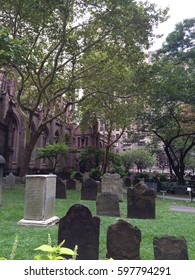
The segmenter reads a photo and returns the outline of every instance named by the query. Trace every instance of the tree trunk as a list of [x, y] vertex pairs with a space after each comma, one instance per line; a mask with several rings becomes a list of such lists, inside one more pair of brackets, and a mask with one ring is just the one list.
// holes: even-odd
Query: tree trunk
[[165, 152], [169, 160], [170, 170], [174, 171], [176, 177], [179, 185], [185, 185], [184, 175], [185, 171], [185, 167], [184, 160], [180, 155], [180, 157], [176, 157], [176, 155], [171, 152], [169, 148], [170, 147], [165, 147]]
[[30, 162], [33, 149], [34, 148], [25, 148], [23, 154], [22, 159], [20, 165], [20, 170], [19, 175], [21, 178], [25, 176], [28, 172]]
[[109, 152], [110, 146], [106, 146], [105, 151], [103, 162], [102, 171], [103, 175], [104, 174], [107, 172], [108, 162], [109, 156]]
[[19, 175], [21, 178], [25, 176], [28, 173], [30, 161], [31, 161], [31, 157], [33, 150], [35, 147], [38, 139], [41, 133], [41, 132], [36, 131], [35, 133], [31, 135], [30, 142], [27, 144], [26, 142], [26, 147], [24, 149], [22, 156], [22, 160], [20, 162], [20, 170]]

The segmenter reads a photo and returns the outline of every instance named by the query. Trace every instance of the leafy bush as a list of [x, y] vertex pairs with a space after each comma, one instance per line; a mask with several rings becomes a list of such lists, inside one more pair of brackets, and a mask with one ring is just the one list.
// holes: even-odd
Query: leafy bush
[[100, 170], [101, 169], [95, 168], [97, 169], [93, 169], [89, 172], [91, 173], [89, 174], [91, 178], [97, 181], [101, 181], [101, 178], [103, 174]]

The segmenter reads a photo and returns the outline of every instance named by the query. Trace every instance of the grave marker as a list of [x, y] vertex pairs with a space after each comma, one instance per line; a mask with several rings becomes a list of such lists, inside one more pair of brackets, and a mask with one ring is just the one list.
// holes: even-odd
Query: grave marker
[[[77, 260], [99, 260], [99, 241], [100, 221], [100, 217], [93, 217], [88, 207], [84, 205], [80, 204], [75, 204], [70, 207], [68, 211], [64, 217], [60, 219], [59, 223], [58, 234], [58, 244], [65, 240], [64, 246], [69, 248], [73, 250], [77, 244], [78, 247], [78, 253]], [[68, 256], [65, 257], [68, 258]]]
[[97, 194], [97, 182], [90, 178], [86, 179], [82, 184], [81, 191], [81, 200], [96, 200]]
[[18, 225], [31, 226], [48, 226], [53, 225], [60, 219], [54, 215], [55, 206], [56, 184], [56, 175], [26, 175], [25, 197], [24, 218], [18, 222]]
[[66, 197], [66, 189], [65, 184], [61, 179], [57, 177], [56, 182], [56, 198], [59, 199], [65, 199]]
[[107, 236], [107, 251], [106, 258], [112, 258], [115, 260], [140, 260], [140, 249], [141, 235], [141, 231], [136, 227], [134, 227], [129, 223], [125, 221], [120, 219], [121, 220], [118, 220], [116, 224], [113, 224], [108, 227]]
[[160, 238], [155, 237], [153, 240], [154, 255], [154, 259], [157, 260], [188, 260], [188, 251], [186, 242], [185, 238], [172, 236], [164, 236]]
[[147, 186], [144, 184], [140, 183], [132, 189], [131, 187], [127, 189], [127, 216], [128, 218], [147, 219], [155, 219], [155, 194], [154, 190], [149, 190]]
[[118, 195], [119, 201], [123, 201], [123, 181], [120, 176], [119, 174], [115, 173], [116, 174], [105, 173], [102, 177], [102, 193], [105, 192], [110, 192]]
[[15, 174], [14, 176], [12, 172], [10, 172], [6, 179], [6, 186], [7, 184], [8, 188], [12, 188], [11, 189], [15, 187], [15, 183], [16, 179]]
[[108, 193], [110, 192], [106, 192], [101, 194], [100, 193], [97, 197], [96, 202], [96, 210], [97, 215], [109, 216], [113, 216], [120, 217], [120, 213], [119, 202], [118, 196], [116, 194]]

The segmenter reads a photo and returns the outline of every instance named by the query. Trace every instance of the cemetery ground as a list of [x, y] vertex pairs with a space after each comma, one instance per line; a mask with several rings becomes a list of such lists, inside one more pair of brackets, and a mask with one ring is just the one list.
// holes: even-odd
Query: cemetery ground
[[[176, 200], [172, 200], [156, 198], [156, 219], [133, 219], [127, 218], [127, 202], [126, 195], [125, 193], [123, 202], [120, 202], [120, 217], [116, 217], [100, 216], [99, 259], [106, 259], [106, 240], [108, 225], [115, 224], [118, 219], [122, 219], [134, 226], [137, 226], [141, 231], [140, 255], [142, 260], [154, 260], [153, 243], [153, 238], [168, 235], [179, 237], [184, 237], [187, 242], [189, 260], [195, 260], [195, 213], [191, 212], [179, 212], [170, 210], [172, 206], [182, 206], [195, 207], [195, 202]], [[23, 218], [24, 208], [24, 199], [25, 189], [24, 185], [17, 185], [14, 189], [3, 188], [3, 200], [2, 205], [0, 208], [0, 257], [9, 258], [15, 238], [18, 237], [18, 243], [15, 258], [17, 260], [33, 260], [37, 253], [34, 249], [43, 244], [48, 244], [48, 234], [50, 234], [53, 247], [57, 245], [58, 224], [51, 227], [29, 227], [17, 225], [18, 221]], [[67, 190], [67, 199], [56, 199], [55, 211], [55, 215], [60, 218], [66, 215], [66, 213], [72, 205], [78, 203], [86, 205], [91, 211], [94, 217], [96, 214], [96, 206], [95, 201], [81, 200], [80, 190]]]

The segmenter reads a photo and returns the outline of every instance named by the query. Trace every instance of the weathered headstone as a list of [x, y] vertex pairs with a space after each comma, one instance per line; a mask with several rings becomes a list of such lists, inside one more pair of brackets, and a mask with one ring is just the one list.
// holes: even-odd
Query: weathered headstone
[[97, 182], [90, 178], [86, 179], [82, 184], [81, 191], [81, 200], [96, 200], [97, 194]]
[[65, 240], [64, 246], [69, 248], [74, 249], [77, 244], [78, 247], [78, 253], [77, 260], [95, 260], [99, 259], [99, 241], [100, 221], [100, 217], [93, 217], [89, 208], [84, 205], [80, 204], [75, 204], [70, 207], [68, 211], [64, 217], [60, 219], [59, 223], [58, 234], [58, 244]]
[[24, 218], [18, 222], [18, 225], [33, 226], [48, 226], [53, 225], [60, 219], [54, 215], [55, 207], [56, 183], [56, 175], [52, 174], [52, 175], [26, 175], [25, 197]]
[[3, 169], [5, 165], [5, 161], [4, 157], [0, 155], [0, 208], [2, 205], [2, 195], [3, 181]]
[[129, 178], [131, 177], [126, 177], [124, 180], [124, 186], [126, 187], [130, 187], [132, 183], [131, 179]]
[[56, 198], [59, 199], [65, 199], [66, 197], [66, 188], [65, 184], [61, 179], [57, 177], [56, 182]]
[[188, 260], [188, 253], [187, 244], [185, 238], [172, 236], [166, 236], [159, 238], [155, 237], [153, 240], [154, 255], [154, 259], [157, 260]]
[[115, 173], [116, 174], [105, 173], [102, 177], [102, 193], [105, 192], [110, 192], [118, 195], [119, 201], [123, 201], [123, 181], [120, 176], [119, 174]]
[[101, 194], [100, 193], [97, 197], [96, 202], [96, 211], [97, 215], [109, 216], [113, 216], [120, 217], [120, 213], [119, 202], [118, 196], [116, 194], [108, 193], [110, 192], [106, 192]]
[[89, 174], [89, 172], [85, 172], [83, 175], [83, 181], [84, 181], [90, 177]]
[[68, 171], [63, 171], [58, 174], [58, 178], [59, 178], [64, 181], [65, 180], [66, 180], [70, 179], [71, 175], [72, 174]]
[[136, 187], [127, 189], [127, 216], [128, 218], [147, 219], [155, 219], [155, 195], [156, 197], [154, 190], [149, 190], [148, 187], [141, 183], [139, 183], [136, 189]]
[[71, 178], [67, 180], [66, 183], [66, 189], [69, 190], [75, 190], [76, 188], [76, 181], [73, 179]]
[[141, 231], [136, 227], [134, 227], [129, 223], [125, 221], [120, 219], [121, 220], [118, 220], [116, 224], [113, 224], [108, 227], [107, 234], [107, 251], [106, 258], [112, 258], [115, 260], [126, 260], [124, 259], [133, 260], [140, 260], [140, 249], [141, 235]]
[[11, 189], [15, 187], [16, 178], [15, 175], [14, 176], [12, 172], [10, 172], [8, 176], [6, 178], [6, 183], [7, 187]]

